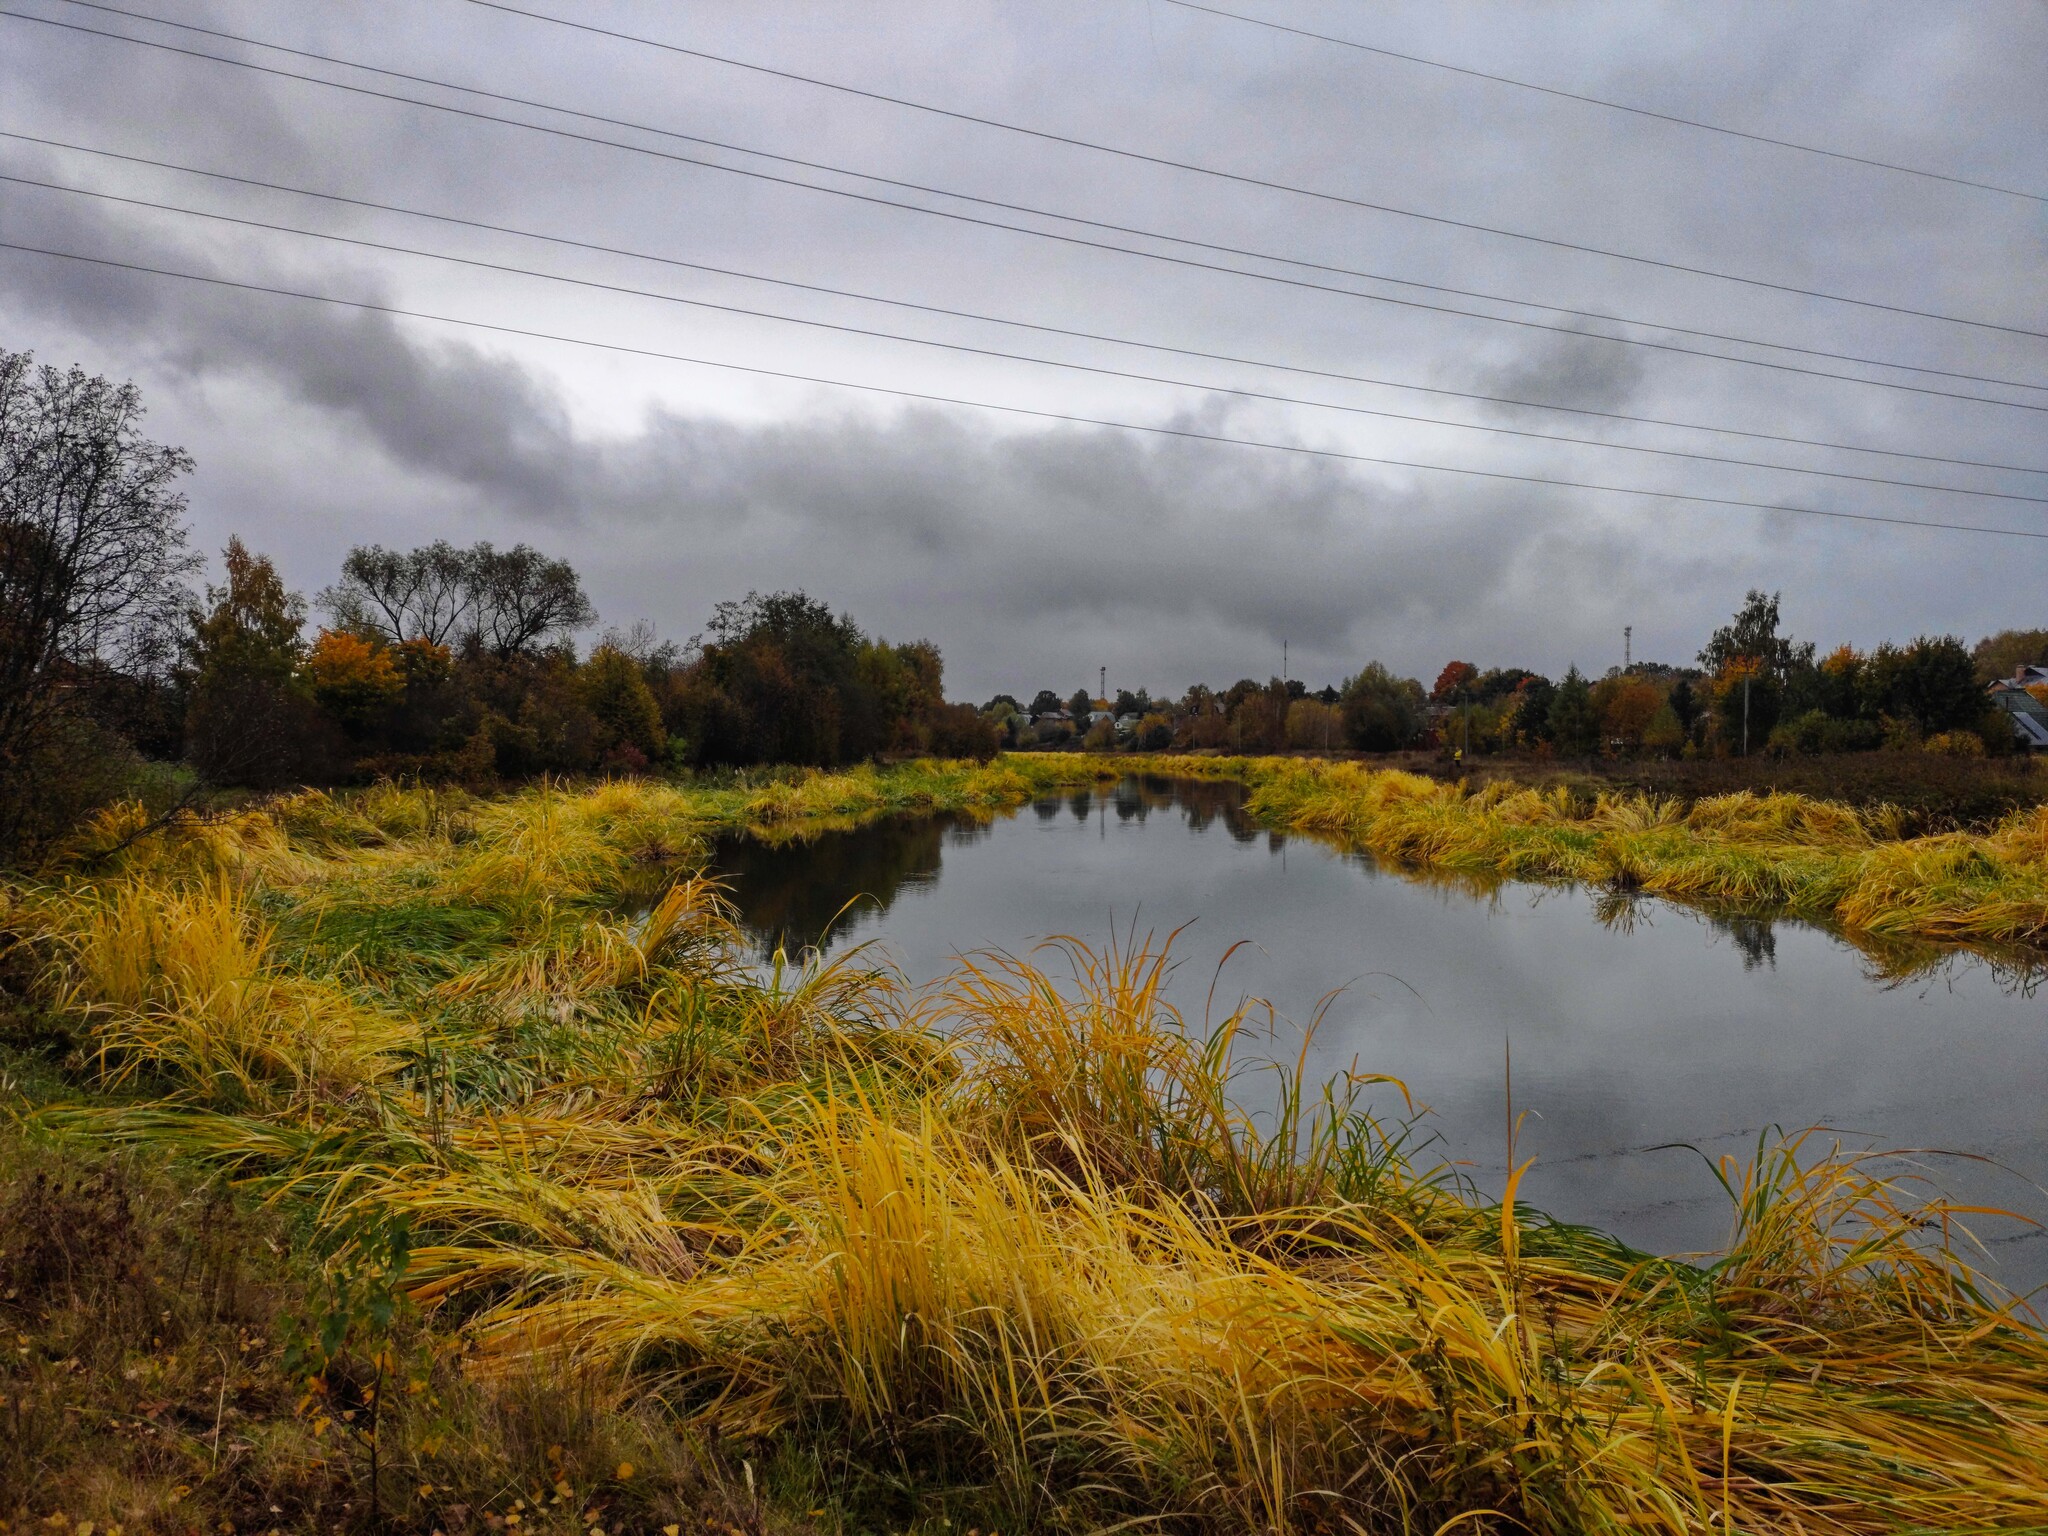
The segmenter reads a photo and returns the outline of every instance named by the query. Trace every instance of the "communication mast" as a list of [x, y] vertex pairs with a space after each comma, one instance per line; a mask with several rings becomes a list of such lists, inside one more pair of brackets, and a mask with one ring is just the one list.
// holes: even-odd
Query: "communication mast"
[[1099, 669], [1099, 683], [1098, 696], [1104, 700], [1106, 708], [1107, 703], [1106, 682], [1106, 665]]
[[1624, 673], [1628, 670], [1632, 662], [1631, 648], [1632, 644], [1632, 626], [1624, 626]]

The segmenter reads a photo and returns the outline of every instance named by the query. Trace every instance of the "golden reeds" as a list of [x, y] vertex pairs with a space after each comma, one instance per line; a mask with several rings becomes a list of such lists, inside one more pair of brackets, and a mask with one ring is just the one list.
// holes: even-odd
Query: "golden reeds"
[[[841, 814], [879, 775], [826, 786], [724, 787], [714, 815], [688, 791], [625, 784], [459, 805], [408, 790], [292, 803], [229, 835], [190, 825], [87, 876], [16, 892], [7, 920], [42, 957], [44, 987], [130, 1102], [49, 1112], [51, 1123], [181, 1150], [321, 1213], [409, 1219], [414, 1300], [467, 1335], [478, 1372], [602, 1360], [653, 1400], [732, 1437], [831, 1435], [851, 1456], [938, 1468], [1007, 1511], [1005, 1528], [1092, 1529], [1130, 1521], [1218, 1531], [1864, 1532], [2048, 1527], [2048, 1340], [1950, 1246], [1969, 1214], [1798, 1137], [1721, 1168], [1733, 1216], [1727, 1251], [1703, 1266], [1655, 1260], [1498, 1203], [1408, 1166], [1400, 1134], [1361, 1112], [1358, 1079], [1319, 1088], [1282, 1063], [1275, 1114], [1250, 1115], [1238, 1084], [1253, 1012], [1188, 1022], [1165, 999], [1170, 942], [1063, 943], [1053, 957], [978, 956], [927, 995], [851, 956], [750, 967], [716, 888], [693, 874], [701, 830], [725, 817]], [[2019, 871], [2039, 868], [2048, 822], [2018, 817], [1985, 839], [1899, 841], [1864, 817], [1783, 797], [1734, 797], [1697, 806], [1454, 788], [1358, 768], [1246, 769], [1262, 814], [1434, 865], [1817, 904], [1883, 888], [1922, 916], [2001, 881], [2024, 928]], [[945, 767], [918, 781], [965, 796], [974, 770]]]
[[[1921, 937], [1995, 945], [2048, 943], [2048, 810], [2016, 811], [1988, 832], [1905, 837], [1889, 808], [1864, 811], [1799, 795], [1738, 793], [1702, 799], [1687, 807], [1651, 796], [1602, 794], [1585, 804], [1562, 789], [1542, 792], [1495, 783], [1479, 790], [1359, 764], [1282, 759], [1197, 759], [1209, 776], [1232, 778], [1249, 786], [1248, 811], [1275, 827], [1323, 836], [1369, 852], [1396, 867], [1505, 879], [1564, 880], [1648, 893], [1704, 906], [1791, 915], [1886, 937]], [[1185, 764], [1177, 759], [1148, 762], [1147, 771], [1178, 773]]]

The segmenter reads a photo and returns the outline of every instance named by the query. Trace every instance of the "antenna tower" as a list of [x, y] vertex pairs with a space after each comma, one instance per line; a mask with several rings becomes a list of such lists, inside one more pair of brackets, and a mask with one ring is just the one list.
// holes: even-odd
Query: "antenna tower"
[[1632, 626], [1624, 626], [1624, 671], [1627, 671], [1632, 663]]

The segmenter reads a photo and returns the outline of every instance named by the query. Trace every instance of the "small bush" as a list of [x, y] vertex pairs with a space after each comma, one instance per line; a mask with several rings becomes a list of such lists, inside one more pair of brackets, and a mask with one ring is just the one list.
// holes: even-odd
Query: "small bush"
[[1985, 743], [1978, 733], [1966, 729], [1935, 734], [1922, 743], [1922, 751], [1942, 756], [1980, 758], [1986, 755]]
[[149, 762], [117, 736], [86, 715], [73, 713], [57, 717], [10, 771], [0, 769], [0, 863], [33, 864], [93, 813], [121, 801], [137, 801], [154, 813], [171, 807], [190, 786], [190, 774], [172, 765]]
[[947, 704], [933, 711], [929, 727], [931, 755], [942, 758], [966, 758], [985, 763], [992, 760], [1000, 750], [1002, 735], [999, 727], [982, 717], [972, 706], [964, 704]]
[[1793, 755], [1812, 756], [1871, 750], [1879, 746], [1882, 739], [1881, 729], [1871, 722], [1834, 717], [1816, 708], [1778, 726], [1770, 734], [1767, 750], [1777, 756]]

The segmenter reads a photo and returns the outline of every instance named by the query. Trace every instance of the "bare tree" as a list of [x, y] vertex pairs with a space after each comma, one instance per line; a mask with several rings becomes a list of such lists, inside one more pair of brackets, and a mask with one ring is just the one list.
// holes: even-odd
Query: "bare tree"
[[678, 666], [682, 660], [683, 648], [675, 641], [662, 639], [653, 622], [643, 618], [634, 620], [628, 627], [608, 626], [600, 635], [600, 646], [607, 646], [628, 656], [647, 673], [656, 675], [669, 672]]
[[565, 560], [551, 559], [523, 543], [500, 553], [484, 542], [470, 551], [475, 637], [480, 647], [503, 660], [536, 648], [549, 639], [591, 624], [596, 616], [572, 567]]
[[341, 581], [321, 593], [319, 602], [333, 614], [339, 628], [394, 644], [421, 639], [437, 645], [453, 645], [462, 638], [473, 615], [475, 551], [461, 551], [443, 539], [406, 553], [372, 545], [353, 548], [344, 561]]
[[341, 628], [391, 643], [422, 639], [451, 647], [471, 644], [502, 659], [536, 648], [554, 636], [591, 624], [596, 616], [568, 562], [547, 557], [523, 543], [503, 552], [483, 541], [464, 551], [440, 541], [407, 553], [373, 545], [353, 548], [344, 562], [342, 579], [319, 598]]
[[195, 564], [185, 551], [184, 499], [174, 486], [193, 466], [185, 451], [146, 440], [139, 431], [143, 409], [135, 386], [34, 364], [30, 354], [0, 352], [0, 778], [14, 774], [63, 706], [80, 672], [95, 665], [119, 667], [144, 658], [183, 596], [181, 579]]

